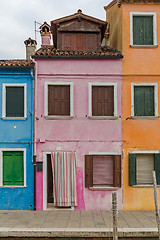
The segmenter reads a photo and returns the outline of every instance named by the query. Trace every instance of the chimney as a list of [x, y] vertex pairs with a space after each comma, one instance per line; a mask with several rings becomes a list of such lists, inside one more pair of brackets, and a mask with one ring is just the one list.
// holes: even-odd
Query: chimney
[[33, 55], [34, 51], [35, 53], [37, 43], [36, 40], [34, 40], [30, 38], [28, 38], [28, 39], [24, 41], [24, 43], [26, 46], [26, 57], [27, 61], [29, 59], [31, 59], [31, 55]]
[[47, 22], [44, 22], [44, 24], [40, 26], [40, 30], [41, 38], [42, 45], [50, 45], [51, 33], [50, 29], [50, 25], [47, 24]]

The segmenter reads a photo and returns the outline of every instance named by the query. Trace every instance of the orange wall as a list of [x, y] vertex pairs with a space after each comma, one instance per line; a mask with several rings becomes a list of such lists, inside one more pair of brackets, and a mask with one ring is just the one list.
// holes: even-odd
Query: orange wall
[[[154, 209], [154, 202], [153, 187], [142, 187], [138, 188], [129, 186], [128, 175], [128, 153], [134, 150], [160, 150], [160, 118], [150, 119], [125, 119], [131, 116], [131, 83], [145, 82], [154, 83], [152, 82], [158, 83], [158, 92], [160, 93], [160, 85], [159, 87], [160, 79], [160, 30], [160, 5], [152, 4], [122, 4], [122, 51], [124, 56], [123, 63], [123, 70], [122, 111], [123, 121], [122, 125], [123, 147], [123, 210], [147, 210]], [[157, 32], [158, 48], [130, 48], [130, 12], [157, 12]], [[159, 108], [158, 110], [160, 114], [160, 95], [159, 96], [158, 103]], [[158, 198], [160, 201], [160, 189], [158, 189]]]

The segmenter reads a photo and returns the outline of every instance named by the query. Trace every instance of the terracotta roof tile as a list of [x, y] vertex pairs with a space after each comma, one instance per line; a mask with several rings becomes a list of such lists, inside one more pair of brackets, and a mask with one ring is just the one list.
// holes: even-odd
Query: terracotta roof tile
[[107, 46], [108, 47], [103, 47], [102, 46], [101, 51], [92, 52], [84, 51], [66, 51], [58, 50], [52, 46], [42, 46], [41, 48], [34, 52], [33, 56], [32, 56], [33, 58], [46, 57], [107, 57], [105, 58], [114, 57], [119, 58], [123, 57], [121, 52], [112, 48]]
[[34, 66], [34, 62], [31, 60], [19, 59], [15, 59], [17, 60], [0, 60], [0, 68], [6, 67], [15, 68], [20, 67], [27, 68], [32, 67]]

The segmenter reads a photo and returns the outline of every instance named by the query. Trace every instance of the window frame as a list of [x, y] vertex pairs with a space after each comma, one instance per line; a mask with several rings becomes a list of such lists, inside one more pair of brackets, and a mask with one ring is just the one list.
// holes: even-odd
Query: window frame
[[[25, 120], [27, 117], [27, 83], [3, 83], [3, 87], [2, 100], [2, 119], [7, 120]], [[6, 87], [24, 87], [24, 116], [22, 117], [7, 117], [6, 114]]]
[[[104, 185], [100, 186], [101, 185], [89, 187], [90, 190], [112, 190], [110, 191], [115, 190], [117, 190], [122, 187], [122, 155], [120, 153], [116, 152], [89, 152], [86, 156], [85, 154], [85, 158], [87, 156], [95, 156], [100, 155], [105, 156], [110, 155], [117, 156], [121, 156], [121, 168], [120, 172], [121, 176], [121, 186], [119, 187], [115, 186], [117, 187], [113, 186], [102, 186]], [[85, 165], [84, 168], [84, 182], [86, 185], [85, 178], [86, 173], [85, 170]], [[113, 171], [113, 177], [114, 179], [114, 175], [115, 173], [113, 169]], [[92, 174], [93, 176], [93, 171]], [[86, 189], [86, 186], [85, 187]]]
[[[1, 148], [0, 151], [0, 188], [23, 188], [27, 187], [26, 184], [26, 148]], [[11, 152], [15, 151], [19, 151], [23, 152], [24, 169], [24, 184], [23, 186], [7, 185], [3, 185], [3, 152], [4, 152], [7, 151], [9, 152], [10, 150]]]
[[[156, 12], [130, 12], [130, 45], [131, 47], [144, 48], [157, 47], [157, 16]], [[133, 17], [135, 16], [153, 16], [153, 45], [134, 45], [133, 42]]]
[[[150, 154], [154, 154], [152, 155], [157, 154], [159, 154], [159, 150], [134, 150], [129, 153], [134, 154], [146, 154], [144, 155]], [[137, 185], [128, 185], [135, 188], [144, 187], [142, 188], [147, 187], [153, 187], [153, 184], [138, 184], [140, 185], [136, 184]], [[129, 154], [128, 156], [128, 162], [129, 160]], [[158, 186], [160, 186], [159, 184]], [[155, 162], [155, 159], [154, 160]], [[155, 169], [154, 170], [155, 172]]]
[[[158, 83], [131, 83], [131, 117], [134, 118], [157, 118], [158, 116]], [[153, 86], [154, 88], [154, 99], [155, 115], [153, 116], [135, 116], [134, 109], [134, 87], [137, 86], [142, 87], [149, 86]]]
[[[107, 82], [109, 83], [99, 82], [89, 82], [89, 88], [88, 86], [89, 92], [88, 94], [89, 98], [89, 118], [94, 119], [114, 119], [118, 117], [117, 110], [117, 83]], [[92, 87], [96, 86], [94, 87], [98, 86], [101, 87], [105, 86], [103, 87], [112, 86], [114, 87], [114, 115], [112, 116], [93, 116], [92, 113]]]
[[[44, 114], [45, 118], [52, 119], [62, 118], [63, 119], [69, 118], [73, 118], [74, 114], [73, 105], [73, 82], [47, 82], [49, 81], [45, 82], [44, 89]], [[70, 86], [70, 115], [48, 115], [48, 86], [50, 85], [57, 85], [61, 86], [66, 85]]]

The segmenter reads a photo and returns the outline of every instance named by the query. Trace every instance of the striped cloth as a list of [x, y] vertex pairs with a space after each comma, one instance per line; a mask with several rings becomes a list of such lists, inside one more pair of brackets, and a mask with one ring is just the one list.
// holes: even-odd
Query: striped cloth
[[54, 202], [54, 206], [65, 207], [77, 206], [77, 201], [76, 180], [76, 157], [75, 152], [53, 152], [52, 155], [52, 159], [53, 179], [53, 190]]

